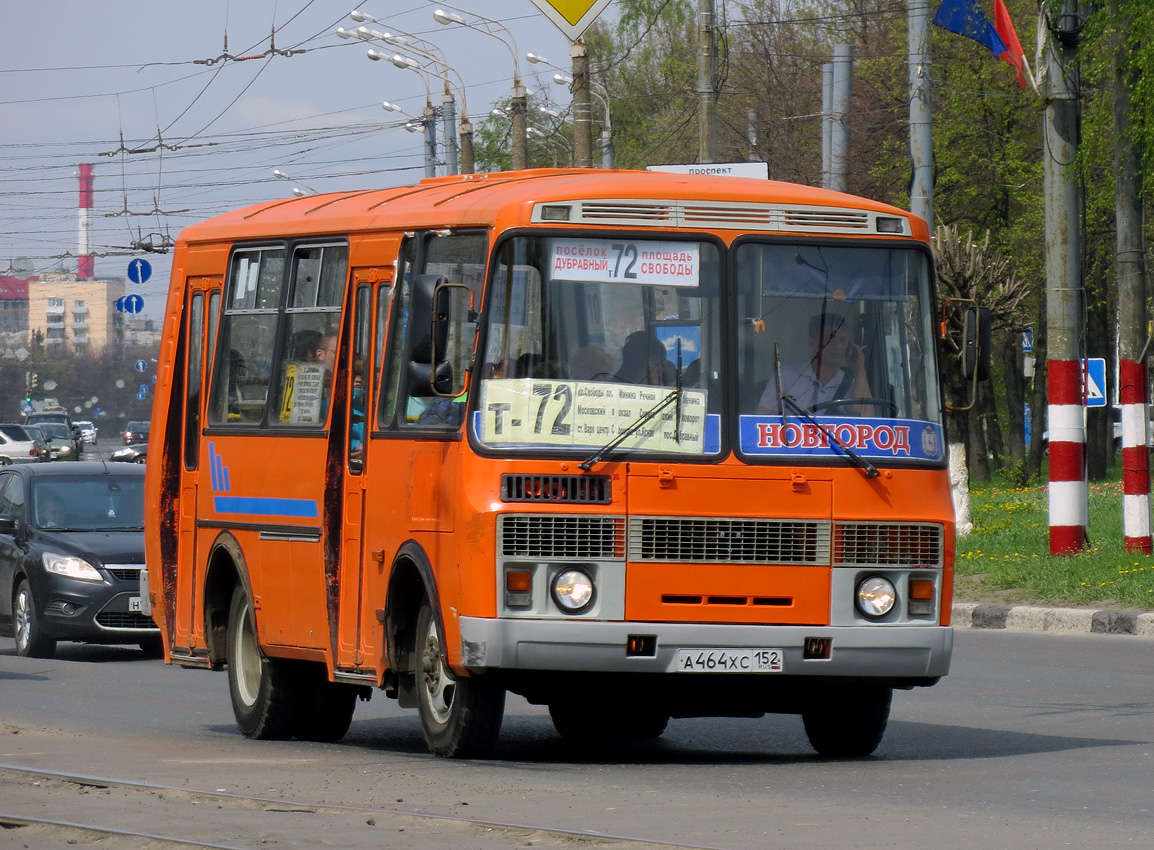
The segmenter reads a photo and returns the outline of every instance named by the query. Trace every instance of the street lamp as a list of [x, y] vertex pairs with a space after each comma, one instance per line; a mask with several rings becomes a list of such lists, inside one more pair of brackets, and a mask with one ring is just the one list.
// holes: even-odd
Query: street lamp
[[[458, 71], [447, 63], [443, 51], [434, 43], [417, 35], [394, 29], [394, 32], [381, 32], [361, 26], [352, 32], [338, 27], [337, 35], [343, 38], [355, 37], [367, 41], [377, 40], [415, 54], [425, 61], [422, 72], [440, 78], [444, 83], [442, 107], [443, 134], [447, 143], [447, 166], [450, 173], [474, 173], [473, 143], [472, 138], [473, 130], [468, 114], [465, 83]], [[460, 122], [454, 132], [455, 106], [449, 74], [455, 77], [461, 98], [461, 109]], [[349, 16], [355, 21], [379, 23], [383, 22], [355, 9]], [[460, 137], [460, 168], [457, 159], [458, 151], [456, 138], [458, 133]]]
[[[453, 6], [447, 3], [442, 3], [449, 11], [439, 8], [434, 11], [434, 20], [443, 25], [457, 24], [480, 32], [501, 41], [511, 53], [514, 75], [510, 106], [512, 121], [512, 166], [514, 170], [526, 168], [527, 162], [526, 119], [526, 106], [527, 92], [522, 83], [519, 67], [518, 56], [519, 51], [512, 33], [500, 22]], [[467, 20], [462, 14], [472, 15], [473, 20]]]
[[295, 184], [292, 190], [293, 195], [299, 197], [303, 197], [309, 194], [318, 194], [317, 190], [305, 184], [301, 183], [278, 169], [274, 169], [272, 173], [274, 177], [281, 179], [287, 180]]
[[384, 60], [403, 70], [410, 70], [418, 74], [421, 79], [426, 91], [426, 105], [423, 112], [423, 116], [420, 120], [425, 132], [425, 148], [424, 153], [425, 177], [430, 178], [436, 176], [436, 134], [435, 111], [431, 99], [431, 90], [426, 75], [422, 73], [422, 67], [416, 60], [397, 54], [388, 55], [370, 48], [367, 52], [368, 59], [375, 61]]

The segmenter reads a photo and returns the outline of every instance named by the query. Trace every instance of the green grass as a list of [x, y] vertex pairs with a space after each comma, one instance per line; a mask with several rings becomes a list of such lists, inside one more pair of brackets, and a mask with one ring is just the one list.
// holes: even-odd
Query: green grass
[[1119, 464], [1112, 469], [1112, 480], [1089, 484], [1089, 526], [1090, 548], [1076, 555], [1056, 557], [1049, 554], [1048, 517], [1048, 492], [1046, 484], [1017, 488], [1003, 482], [970, 490], [973, 533], [957, 539], [955, 597], [960, 601], [1000, 602], [1004, 604], [1050, 604], [1074, 607], [1118, 607], [1154, 610], [1154, 556], [1125, 552], [1122, 524], [1122, 488]]

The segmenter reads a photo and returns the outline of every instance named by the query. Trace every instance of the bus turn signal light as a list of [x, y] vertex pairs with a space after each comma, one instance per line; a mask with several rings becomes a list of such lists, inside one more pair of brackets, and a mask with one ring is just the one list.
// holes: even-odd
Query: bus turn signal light
[[531, 571], [508, 571], [505, 576], [506, 586], [506, 605], [511, 608], [527, 608], [532, 606], [532, 581], [533, 575]]
[[909, 599], [909, 614], [923, 616], [932, 614], [934, 607], [935, 589], [933, 581], [928, 579], [910, 579], [908, 587]]

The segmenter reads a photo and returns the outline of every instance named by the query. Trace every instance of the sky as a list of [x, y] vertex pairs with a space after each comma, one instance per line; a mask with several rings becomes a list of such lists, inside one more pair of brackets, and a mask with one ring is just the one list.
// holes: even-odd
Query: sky
[[[366, 42], [338, 38], [336, 29], [362, 26], [348, 16], [355, 9], [378, 20], [362, 24], [378, 31], [410, 34], [435, 43], [465, 83], [470, 117], [477, 123], [510, 93], [514, 64], [508, 46], [474, 28], [436, 23], [434, 9], [456, 10], [470, 23], [481, 15], [498, 19], [508, 31], [494, 30], [516, 45], [521, 76], [533, 95], [529, 103], [563, 109], [571, 99], [568, 90], [551, 82], [554, 69], [528, 62], [524, 54], [533, 52], [562, 67], [569, 64], [569, 40], [528, 0], [366, 0], [358, 6], [350, 0], [151, 0], [57, 0], [51, 4], [0, 0], [0, 276], [30, 265], [34, 272], [75, 271], [78, 242], [78, 164], [94, 164], [93, 251], [97, 278], [126, 278], [131, 261], [144, 258], [152, 265], [152, 277], [142, 285], [128, 283], [129, 290], [145, 298], [144, 315], [161, 316], [172, 254], [141, 249], [175, 240], [183, 227], [237, 207], [291, 195], [294, 183], [272, 175], [277, 168], [305, 188], [326, 191], [412, 184], [424, 177], [422, 135], [404, 130], [405, 117], [383, 110], [382, 101], [397, 103], [409, 115], [420, 115], [427, 96], [422, 75], [368, 59]], [[430, 79], [435, 103], [444, 84], [434, 77]]]

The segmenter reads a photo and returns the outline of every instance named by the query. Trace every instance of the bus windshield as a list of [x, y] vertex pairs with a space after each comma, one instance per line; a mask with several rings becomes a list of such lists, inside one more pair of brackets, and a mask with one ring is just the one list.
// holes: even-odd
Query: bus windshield
[[826, 457], [846, 446], [864, 456], [886, 460], [943, 460], [944, 449], [931, 312], [929, 259], [922, 251], [888, 246], [764, 244], [748, 242], [737, 247], [739, 451], [748, 458], [807, 455]]
[[688, 455], [716, 454], [719, 450], [720, 405], [719, 250], [712, 242], [617, 238], [522, 236], [505, 242], [499, 253], [486, 309], [485, 350], [480, 389], [478, 440], [489, 447], [594, 450], [622, 437], [621, 450]]

